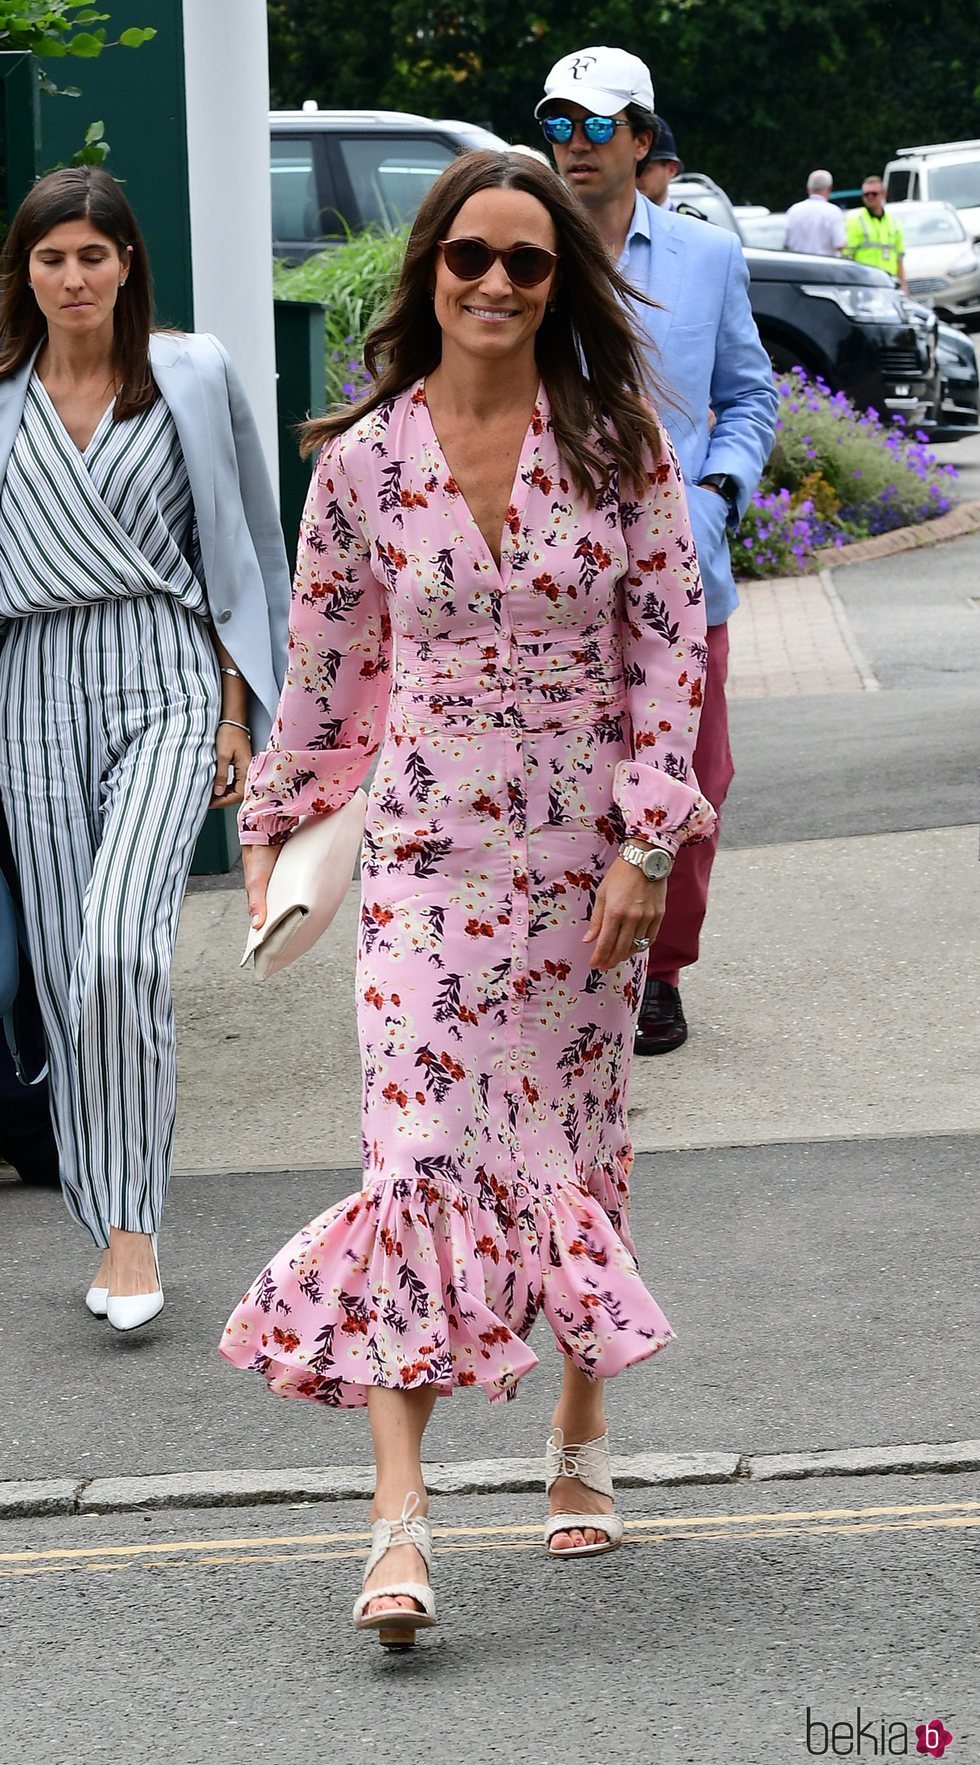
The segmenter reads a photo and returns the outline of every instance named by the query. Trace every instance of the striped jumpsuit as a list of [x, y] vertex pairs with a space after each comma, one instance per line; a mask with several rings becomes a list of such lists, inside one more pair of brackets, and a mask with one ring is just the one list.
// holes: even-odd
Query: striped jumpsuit
[[180, 902], [213, 782], [220, 681], [196, 559], [197, 537], [191, 490], [173, 419], [163, 399], [133, 418], [115, 422], [107, 409], [84, 452], [77, 449], [35, 373], [0, 497], [0, 787], [22, 890], [29, 942], [49, 1048], [53, 1114], [68, 1210], [104, 1248], [111, 1228], [156, 1232], [170, 1172], [176, 1094], [175, 1045], [170, 977]]

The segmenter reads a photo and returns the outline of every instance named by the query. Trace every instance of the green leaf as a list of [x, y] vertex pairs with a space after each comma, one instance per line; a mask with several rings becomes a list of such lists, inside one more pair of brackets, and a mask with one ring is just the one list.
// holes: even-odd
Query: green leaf
[[137, 48], [154, 38], [158, 32], [153, 28], [135, 28], [124, 29], [119, 38], [119, 43], [126, 47]]
[[85, 165], [99, 166], [106, 160], [110, 149], [106, 142], [101, 141], [90, 146], [86, 146], [73, 155], [69, 163], [74, 166]]
[[97, 33], [80, 32], [67, 41], [66, 48], [68, 53], [82, 58], [94, 58], [100, 55], [104, 46], [105, 34], [104, 31]]
[[85, 135], [85, 145], [90, 146], [102, 140], [104, 136], [104, 121], [98, 120], [89, 125]]

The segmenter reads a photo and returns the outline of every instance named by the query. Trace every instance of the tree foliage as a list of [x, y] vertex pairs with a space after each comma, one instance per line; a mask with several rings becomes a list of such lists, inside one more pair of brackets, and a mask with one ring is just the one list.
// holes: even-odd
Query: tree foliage
[[88, 0], [0, 0], [0, 51], [28, 51], [40, 57], [57, 59], [68, 56], [90, 59], [97, 57], [107, 46], [139, 47], [157, 34], [153, 28], [127, 28], [110, 45], [104, 26], [111, 16], [93, 7]]
[[756, 199], [779, 207], [801, 195], [807, 174], [817, 164], [830, 167], [840, 188], [857, 184], [870, 169], [880, 169], [900, 144], [971, 137], [976, 133], [980, 82], [980, 7], [955, 0], [703, 0], [513, 0], [361, 0], [273, 0], [269, 7], [274, 103], [294, 107], [312, 96], [324, 107], [379, 106], [485, 123], [509, 140], [538, 141], [533, 113], [548, 67], [563, 54], [592, 42], [612, 43], [639, 55], [651, 66], [659, 109], [669, 118], [688, 167], [713, 174], [736, 200]]

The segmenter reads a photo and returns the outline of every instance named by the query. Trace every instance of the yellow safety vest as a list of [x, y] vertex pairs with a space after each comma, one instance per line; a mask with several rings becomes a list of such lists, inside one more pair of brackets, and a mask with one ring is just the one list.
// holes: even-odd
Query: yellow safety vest
[[845, 255], [856, 261], [880, 268], [892, 275], [897, 275], [899, 258], [903, 255], [903, 240], [900, 228], [885, 209], [881, 217], [875, 216], [863, 205], [848, 211], [845, 218], [846, 228]]

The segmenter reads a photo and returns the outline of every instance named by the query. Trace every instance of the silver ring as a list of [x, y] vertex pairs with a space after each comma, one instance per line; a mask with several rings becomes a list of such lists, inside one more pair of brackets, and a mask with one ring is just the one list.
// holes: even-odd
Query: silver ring
[[651, 940], [647, 937], [642, 937], [633, 939], [633, 947], [638, 950], [644, 950], [650, 947]]

